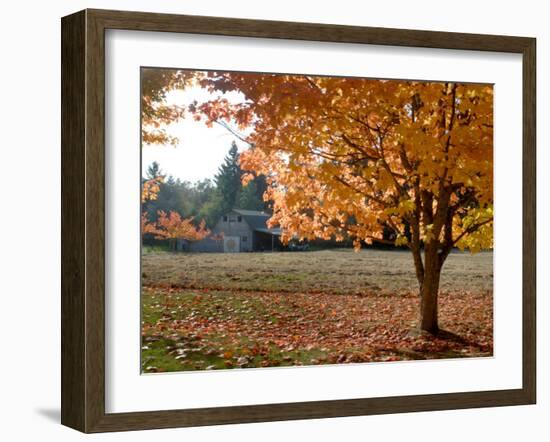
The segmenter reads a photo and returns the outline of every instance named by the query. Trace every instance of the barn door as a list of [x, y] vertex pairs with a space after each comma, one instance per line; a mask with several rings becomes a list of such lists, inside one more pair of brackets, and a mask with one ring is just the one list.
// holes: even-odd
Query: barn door
[[224, 252], [229, 253], [241, 252], [240, 251], [240, 237], [238, 236], [228, 236], [224, 237]]

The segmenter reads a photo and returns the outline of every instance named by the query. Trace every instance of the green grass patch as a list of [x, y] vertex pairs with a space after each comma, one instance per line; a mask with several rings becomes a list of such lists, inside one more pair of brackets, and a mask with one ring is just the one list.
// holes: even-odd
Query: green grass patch
[[329, 352], [325, 349], [305, 349], [297, 348], [290, 350], [282, 350], [274, 345], [259, 347], [245, 339], [237, 343], [228, 344], [227, 340], [222, 337], [213, 335], [204, 340], [192, 341], [183, 337], [179, 340], [159, 339], [144, 337], [142, 345], [142, 373], [151, 373], [181, 371], [269, 367], [315, 365], [326, 363]]

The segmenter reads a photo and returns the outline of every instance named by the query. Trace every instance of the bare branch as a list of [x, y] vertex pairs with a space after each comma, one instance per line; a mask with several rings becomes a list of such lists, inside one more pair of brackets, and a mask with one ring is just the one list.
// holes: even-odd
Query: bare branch
[[244, 135], [240, 134], [234, 129], [226, 122], [218, 119], [213, 122], [217, 124], [224, 128], [228, 131], [234, 136], [240, 140], [246, 143], [251, 147], [255, 146], [254, 145], [254, 144], [247, 140], [244, 136]]

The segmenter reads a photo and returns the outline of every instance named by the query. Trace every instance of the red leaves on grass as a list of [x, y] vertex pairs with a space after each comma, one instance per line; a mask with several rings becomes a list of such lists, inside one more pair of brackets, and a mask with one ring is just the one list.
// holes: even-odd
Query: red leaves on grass
[[417, 322], [419, 299], [416, 294], [388, 296], [374, 295], [369, 296], [251, 292], [191, 291], [172, 289], [145, 288], [144, 292], [145, 302], [153, 300], [151, 308], [162, 316], [154, 322], [143, 322], [142, 336], [154, 336], [175, 340], [191, 337], [200, 341], [203, 349], [210, 349], [226, 361], [225, 368], [250, 366], [301, 365], [305, 361], [299, 355], [308, 355], [305, 364], [318, 364], [482, 356], [492, 356], [493, 332], [492, 294], [445, 293], [440, 296], [440, 327], [446, 331], [436, 336], [417, 333], [413, 330]]

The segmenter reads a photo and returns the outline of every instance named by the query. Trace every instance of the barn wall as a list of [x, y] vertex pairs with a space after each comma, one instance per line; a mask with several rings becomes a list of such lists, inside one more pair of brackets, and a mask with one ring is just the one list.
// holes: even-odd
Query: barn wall
[[206, 238], [198, 241], [187, 242], [186, 247], [186, 251], [193, 252], [207, 252], [211, 253], [218, 252], [223, 252], [223, 240], [215, 240], [210, 238]]
[[266, 233], [260, 232], [254, 232], [254, 250], [259, 251], [265, 251], [280, 250], [282, 245], [279, 237], [277, 236], [273, 237], [272, 235]]
[[[223, 233], [224, 236], [236, 236], [240, 237], [240, 250], [244, 252], [253, 250], [253, 232], [243, 217], [241, 222], [236, 221], [234, 222], [224, 222], [222, 216], [218, 222], [212, 230], [213, 234], [219, 234]], [[237, 219], [238, 214], [234, 213], [230, 213], [227, 215]], [[246, 237], [246, 241], [243, 241], [243, 237]], [[223, 250], [223, 243], [222, 245], [222, 252]]]

